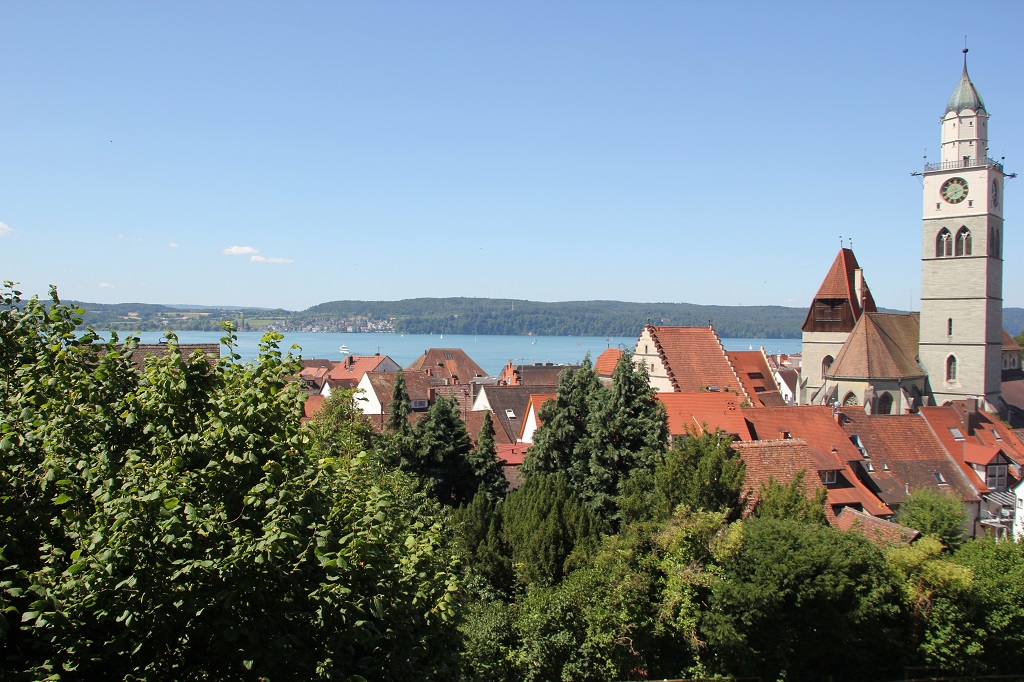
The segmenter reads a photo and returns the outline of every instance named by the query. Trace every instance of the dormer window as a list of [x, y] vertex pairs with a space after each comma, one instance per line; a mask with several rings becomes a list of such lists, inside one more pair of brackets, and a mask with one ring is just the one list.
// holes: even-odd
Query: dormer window
[[934, 472], [934, 476], [938, 485], [948, 485], [948, 483], [941, 472]]
[[997, 431], [997, 430], [993, 428], [994, 429], [990, 429], [991, 433], [997, 442], [998, 441], [1002, 441], [1002, 439], [1000, 435]]
[[824, 485], [832, 485], [836, 483], [837, 478], [835, 470], [828, 470], [820, 472], [820, 476], [821, 480]]
[[986, 486], [991, 490], [997, 491], [1005, 489], [1007, 484], [1007, 467], [1004, 463], [986, 466]]

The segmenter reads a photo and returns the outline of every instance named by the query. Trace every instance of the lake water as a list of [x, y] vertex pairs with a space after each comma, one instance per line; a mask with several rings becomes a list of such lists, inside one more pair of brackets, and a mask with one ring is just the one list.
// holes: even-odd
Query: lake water
[[[592, 360], [607, 348], [634, 348], [638, 337], [611, 337], [424, 335], [353, 333], [285, 333], [281, 348], [285, 351], [294, 344], [301, 349], [295, 352], [306, 358], [341, 359], [340, 347], [345, 344], [352, 355], [371, 355], [379, 353], [390, 357], [401, 366], [408, 366], [428, 348], [461, 348], [479, 365], [493, 377], [511, 360], [517, 364], [552, 363], [579, 363], [589, 351]], [[795, 353], [800, 351], [801, 339], [738, 339], [722, 338], [726, 350], [757, 350], [762, 346], [770, 353]], [[262, 332], [239, 332], [237, 351], [245, 361], [256, 357]], [[180, 343], [215, 343], [224, 335], [220, 332], [182, 332], [177, 335]], [[162, 333], [144, 332], [139, 334], [141, 343], [156, 343], [164, 337]]]

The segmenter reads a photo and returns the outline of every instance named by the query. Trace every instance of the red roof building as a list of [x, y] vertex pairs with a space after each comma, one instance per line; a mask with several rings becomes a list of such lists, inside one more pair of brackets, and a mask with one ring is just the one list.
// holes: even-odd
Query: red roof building
[[737, 440], [751, 440], [749, 429], [743, 413], [739, 406], [739, 397], [731, 393], [711, 392], [699, 393], [658, 393], [654, 396], [665, 406], [670, 436], [674, 438], [692, 433], [699, 434], [720, 431], [733, 436]]
[[651, 385], [657, 392], [672, 392], [693, 393], [702, 391], [717, 392], [729, 392], [739, 396], [742, 403], [750, 399], [717, 335], [712, 327], [675, 327], [646, 325], [643, 330], [634, 352], [634, 361], [647, 365]]

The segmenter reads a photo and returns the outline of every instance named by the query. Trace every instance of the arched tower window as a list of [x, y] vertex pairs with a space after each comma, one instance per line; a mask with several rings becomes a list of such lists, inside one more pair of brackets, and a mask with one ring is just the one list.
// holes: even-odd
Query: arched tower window
[[826, 355], [823, 359], [821, 368], [822, 372], [822, 376], [824, 377], [826, 373], [834, 362], [834, 358], [830, 355]]
[[843, 401], [843, 405], [850, 407], [858, 405], [858, 400], [856, 395], [852, 392], [847, 393]]
[[947, 257], [952, 256], [953, 252], [952, 247], [952, 237], [950, 232], [947, 228], [943, 228], [938, 234], [936, 240], [936, 257]]
[[877, 414], [891, 414], [893, 406], [893, 398], [892, 394], [888, 392], [884, 392], [878, 399]]
[[957, 233], [956, 238], [955, 255], [958, 256], [971, 255], [972, 251], [972, 243], [970, 230], [963, 226]]
[[957, 377], [957, 360], [954, 355], [950, 355], [947, 359], [946, 364], [946, 381], [949, 382], [956, 381]]

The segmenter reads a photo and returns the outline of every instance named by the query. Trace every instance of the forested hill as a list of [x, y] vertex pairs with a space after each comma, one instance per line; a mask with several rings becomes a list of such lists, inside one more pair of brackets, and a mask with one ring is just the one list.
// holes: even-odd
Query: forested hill
[[644, 324], [694, 326], [713, 323], [720, 335], [728, 337], [794, 338], [799, 336], [806, 309], [766, 306], [731, 307], [723, 306], [705, 306], [683, 303], [648, 303], [609, 301], [540, 302], [508, 299], [468, 298], [423, 298], [397, 301], [337, 301], [320, 304], [295, 315], [296, 320], [312, 321], [325, 318], [343, 318], [355, 316], [390, 320], [397, 332], [431, 334], [438, 333], [496, 335], [537, 335], [632, 336], [637, 334]]
[[[174, 306], [130, 303], [114, 304], [76, 303], [85, 310], [84, 323], [98, 330], [141, 331], [217, 331], [222, 321], [229, 321], [244, 330], [315, 331], [390, 331], [413, 334], [534, 335], [636, 336], [644, 324], [691, 326], [706, 325], [710, 321], [721, 336], [735, 338], [798, 338], [807, 309], [776, 306], [709, 306], [684, 303], [653, 303], [604, 301], [537, 302], [517, 299], [464, 298], [422, 298], [393, 301], [333, 301], [319, 304], [303, 311], [234, 308], [210, 306]], [[1005, 308], [1004, 326], [1013, 336], [1024, 330], [1024, 308]]]

